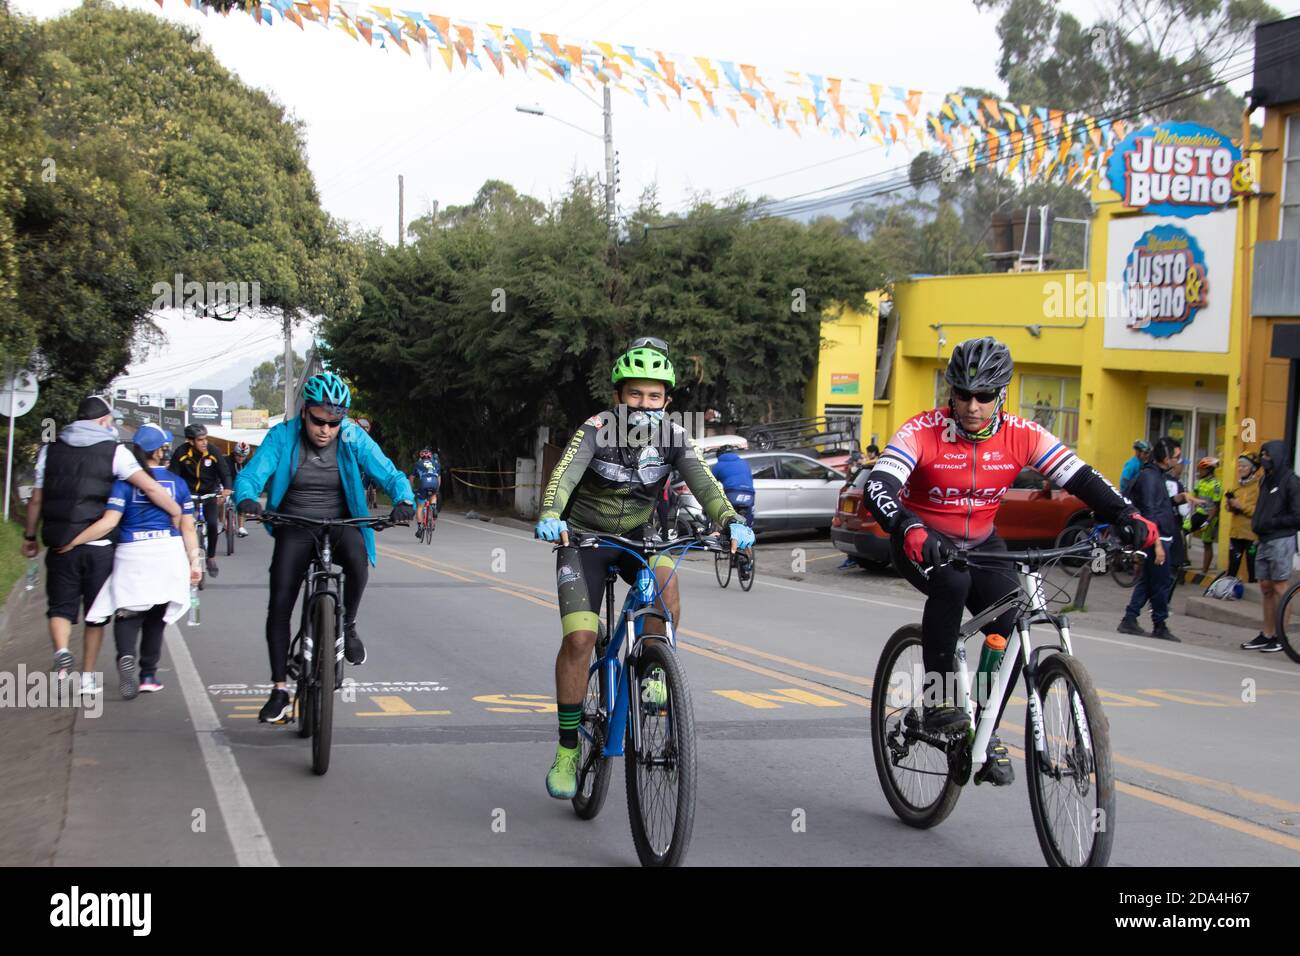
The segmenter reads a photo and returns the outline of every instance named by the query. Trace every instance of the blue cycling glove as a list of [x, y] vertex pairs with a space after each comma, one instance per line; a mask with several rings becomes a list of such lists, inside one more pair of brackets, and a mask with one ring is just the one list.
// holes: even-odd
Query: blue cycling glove
[[535, 536], [543, 540], [553, 542], [559, 542], [563, 532], [567, 532], [567, 525], [563, 520], [552, 518], [547, 518], [538, 521], [535, 527]]
[[728, 530], [730, 538], [736, 542], [738, 549], [742, 550], [752, 547], [755, 541], [755, 536], [753, 530], [742, 522], [738, 521], [734, 521], [730, 523]]

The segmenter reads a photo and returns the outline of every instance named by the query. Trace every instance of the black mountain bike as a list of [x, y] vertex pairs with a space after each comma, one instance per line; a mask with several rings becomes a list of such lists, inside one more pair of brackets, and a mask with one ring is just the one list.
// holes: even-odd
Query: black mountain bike
[[289, 647], [288, 677], [296, 681], [295, 712], [299, 737], [312, 739], [312, 769], [315, 774], [323, 775], [329, 770], [332, 735], [334, 693], [342, 684], [344, 657], [344, 636], [343, 573], [332, 566], [332, 544], [327, 531], [334, 527], [368, 527], [378, 531], [393, 525], [387, 517], [335, 519], [315, 519], [265, 511], [258, 519], [268, 524], [307, 528], [313, 532], [317, 553], [305, 576], [300, 626]]
[[1300, 600], [1296, 600], [1296, 596], [1300, 589], [1300, 582], [1293, 583], [1280, 599], [1278, 605], [1275, 635], [1281, 640], [1284, 651], [1294, 661], [1300, 664]]

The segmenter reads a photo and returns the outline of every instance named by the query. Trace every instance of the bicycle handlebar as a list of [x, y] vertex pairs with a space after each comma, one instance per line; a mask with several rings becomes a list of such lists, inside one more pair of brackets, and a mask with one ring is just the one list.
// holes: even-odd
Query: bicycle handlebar
[[296, 526], [310, 528], [325, 528], [337, 526], [348, 527], [368, 527], [374, 530], [381, 530], [400, 524], [406, 525], [410, 522], [395, 523], [386, 517], [377, 517], [330, 519], [320, 519], [268, 511], [255, 515], [244, 516], [267, 524]]
[[685, 546], [697, 546], [705, 550], [720, 552], [726, 550], [717, 537], [698, 535], [691, 537], [680, 537], [673, 541], [633, 539], [611, 534], [590, 534], [569, 532], [571, 547], [597, 547], [606, 542], [612, 542], [634, 550], [646, 553], [658, 553]]
[[[1103, 534], [1110, 525], [1098, 525], [1086, 539], [1062, 548], [1040, 549], [1031, 548], [1019, 551], [987, 552], [956, 549], [944, 564], [950, 564], [959, 568], [972, 566], [971, 558], [987, 558], [991, 562], [1003, 563], [1008, 561], [1038, 565], [1060, 558], [1090, 554], [1099, 546], [1108, 553], [1125, 550], [1129, 547], [1118, 540], [1115, 532], [1111, 531], [1102, 542]], [[973, 566], [979, 567], [978, 559]]]

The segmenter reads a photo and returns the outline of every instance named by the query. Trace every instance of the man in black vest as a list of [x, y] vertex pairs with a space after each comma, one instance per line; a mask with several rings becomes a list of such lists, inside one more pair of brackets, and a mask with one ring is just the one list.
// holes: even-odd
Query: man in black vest
[[[112, 570], [113, 542], [109, 537], [65, 551], [63, 547], [102, 515], [115, 479], [125, 480], [179, 523], [181, 510], [167, 491], [141, 466], [126, 445], [118, 445], [112, 406], [100, 396], [86, 398], [78, 408], [78, 420], [61, 430], [57, 441], [41, 448], [37, 458], [34, 489], [27, 511], [23, 554], [30, 559], [38, 554], [36, 535], [38, 517], [42, 524], [42, 537], [47, 549], [46, 565], [47, 617], [55, 651], [53, 668], [62, 679], [74, 669], [74, 658], [68, 649], [73, 625], [77, 622], [81, 601], [88, 610]], [[85, 655], [82, 665], [82, 693], [98, 693], [93, 671], [103, 635], [103, 622], [85, 622]]]

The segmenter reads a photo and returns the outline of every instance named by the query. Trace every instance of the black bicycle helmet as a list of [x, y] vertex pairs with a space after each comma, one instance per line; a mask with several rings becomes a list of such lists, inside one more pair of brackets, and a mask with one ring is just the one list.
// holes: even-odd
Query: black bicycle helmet
[[963, 341], [955, 346], [945, 374], [945, 379], [949, 385], [971, 391], [997, 390], [1009, 385], [1013, 372], [1013, 362], [1008, 347], [992, 337], [987, 336]]
[[193, 424], [186, 426], [184, 433], [186, 440], [192, 440], [207, 436], [208, 432], [205, 426], [201, 424]]

